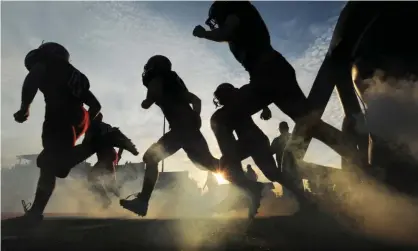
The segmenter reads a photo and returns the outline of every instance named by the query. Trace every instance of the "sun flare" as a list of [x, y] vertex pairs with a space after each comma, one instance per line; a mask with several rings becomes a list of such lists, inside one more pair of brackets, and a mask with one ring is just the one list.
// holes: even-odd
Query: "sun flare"
[[224, 177], [222, 173], [214, 173], [214, 175], [218, 183], [218, 184], [222, 185], [220, 184], [227, 184], [229, 183]]

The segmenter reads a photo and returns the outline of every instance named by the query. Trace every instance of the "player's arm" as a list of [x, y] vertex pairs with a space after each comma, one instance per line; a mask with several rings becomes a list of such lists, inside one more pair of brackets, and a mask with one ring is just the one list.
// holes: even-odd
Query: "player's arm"
[[21, 123], [25, 122], [28, 119], [30, 106], [32, 103], [37, 93], [39, 87], [42, 81], [44, 81], [44, 77], [46, 72], [46, 68], [44, 64], [38, 63], [33, 66], [27, 75], [25, 79], [22, 87], [21, 100], [21, 105], [19, 110], [14, 114], [14, 118], [16, 122]]
[[92, 137], [92, 135], [90, 131], [91, 130], [87, 130], [87, 131], [84, 136], [82, 143], [83, 144], [91, 141]]
[[157, 100], [161, 98], [162, 94], [163, 82], [163, 78], [159, 77], [157, 77], [150, 81], [150, 82], [148, 85], [148, 89], [146, 98], [142, 103], [142, 108], [147, 109], [151, 107], [155, 102], [155, 100]]
[[214, 29], [215, 30], [205, 31], [201, 30], [201, 35], [199, 31], [195, 36], [207, 39], [212, 41], [219, 42], [226, 42], [230, 41], [233, 36], [234, 36], [235, 32], [239, 26], [240, 22], [238, 16], [232, 14], [228, 16], [225, 22], [222, 26], [222, 27]]
[[199, 115], [201, 112], [201, 99], [194, 94], [190, 92], [187, 92], [185, 95], [185, 96], [189, 103], [190, 104], [192, 105], [194, 111], [196, 111]]
[[31, 70], [27, 75], [24, 81], [22, 89], [21, 101], [21, 105], [20, 110], [23, 111], [28, 111], [37, 93], [39, 87], [41, 83], [42, 82], [46, 72], [46, 66], [41, 63], [37, 63]]
[[118, 160], [120, 160], [122, 158], [122, 154], [124, 150], [125, 149], [119, 148], [117, 155], [118, 155]]
[[89, 107], [89, 110], [88, 110], [90, 121], [93, 121], [94, 119], [99, 113], [101, 109], [101, 104], [95, 96], [90, 90], [90, 84], [88, 78], [81, 72], [74, 68], [71, 79], [69, 80], [68, 85], [74, 96], [80, 99], [83, 103]]
[[101, 109], [101, 105], [97, 98], [95, 96], [90, 90], [86, 90], [81, 97], [82, 100], [84, 104], [85, 104], [89, 107], [88, 114], [89, 112], [90, 121], [94, 121], [92, 120], [99, 114]]

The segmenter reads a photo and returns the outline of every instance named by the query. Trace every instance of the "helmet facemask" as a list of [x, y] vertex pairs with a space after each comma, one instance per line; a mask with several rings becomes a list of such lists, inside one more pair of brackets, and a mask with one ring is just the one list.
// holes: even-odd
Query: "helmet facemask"
[[218, 87], [215, 91], [214, 94], [213, 102], [216, 108], [219, 108], [225, 105], [227, 101], [233, 98], [234, 92], [236, 89], [234, 86], [228, 83], [224, 83], [219, 86]]
[[219, 28], [219, 26], [214, 18], [209, 17], [206, 21], [205, 23], [210, 29], [211, 30], [215, 30], [215, 29]]
[[206, 25], [212, 30], [219, 28], [219, 21], [217, 17], [220, 15], [218, 15], [219, 9], [219, 3], [218, 3], [215, 1], [210, 8], [209, 11], [207, 20], [205, 22]]
[[142, 81], [145, 86], [148, 87], [149, 82], [152, 80], [154, 75], [152, 69], [147, 68], [147, 64], [144, 68], [144, 70], [142, 74]]

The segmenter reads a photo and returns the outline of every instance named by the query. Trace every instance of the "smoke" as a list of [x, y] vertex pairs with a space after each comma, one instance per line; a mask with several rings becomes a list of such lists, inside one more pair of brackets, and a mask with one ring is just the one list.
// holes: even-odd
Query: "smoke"
[[[141, 220], [146, 219], [182, 219], [169, 226], [175, 233], [177, 244], [192, 247], [199, 247], [203, 245], [215, 246], [220, 244], [212, 241], [236, 236], [237, 232], [244, 232], [245, 226], [235, 220], [241, 218], [246, 218], [248, 210], [244, 203], [245, 199], [243, 193], [231, 185], [220, 185], [213, 188], [215, 192], [210, 192], [211, 187], [204, 193], [195, 180], [189, 179], [179, 179], [163, 188], [156, 189], [151, 199], [147, 216], [143, 219], [119, 206], [119, 198], [113, 197], [110, 207], [103, 209], [100, 197], [89, 189], [85, 172], [73, 170], [69, 177], [57, 181], [56, 189], [46, 209], [46, 216], [60, 216], [98, 218], [111, 218]], [[39, 169], [34, 166], [20, 166], [8, 169], [2, 168], [2, 213], [11, 212], [23, 213], [22, 207], [20, 203], [21, 199], [32, 202], [39, 173]], [[271, 187], [267, 187], [264, 192], [264, 196], [259, 213], [259, 217], [290, 214], [296, 210], [296, 203], [292, 200], [286, 200], [277, 198], [275, 193], [271, 191]], [[141, 190], [143, 177], [137, 173], [132, 173], [132, 169], [126, 167], [119, 170], [116, 177], [133, 176], [123, 185], [121, 193], [122, 198]], [[231, 207], [238, 205], [235, 209], [217, 213], [213, 211], [221, 201], [234, 202], [226, 206]], [[148, 230], [150, 239], [156, 238], [154, 231]], [[210, 221], [192, 221], [197, 218], [210, 219]], [[215, 239], [213, 235], [219, 235]]]
[[408, 149], [413, 156], [417, 156], [418, 150], [418, 124], [418, 86], [416, 81], [410, 80], [402, 80], [391, 78], [384, 78], [384, 74], [379, 71], [373, 77], [364, 81], [367, 88], [364, 94], [364, 99], [367, 104], [367, 121], [370, 132], [378, 137], [396, 144], [408, 146]]
[[[402, 194], [391, 189], [381, 181], [388, 175], [395, 175], [387, 173], [384, 169], [376, 169], [376, 179], [362, 172], [357, 175], [344, 172], [332, 174], [330, 178], [332, 183], [336, 184], [341, 193], [338, 200], [331, 200], [324, 206], [348, 216], [348, 218], [340, 218], [341, 221], [350, 224], [354, 222], [358, 229], [365, 233], [385, 239], [405, 243], [418, 243], [416, 236], [418, 229], [418, 203], [417, 199]], [[396, 170], [403, 169], [402, 163], [409, 163], [409, 155], [417, 160], [418, 146], [418, 92], [417, 83], [412, 80], [402, 80], [385, 77], [382, 71], [376, 71], [373, 77], [362, 82], [366, 87], [362, 97], [367, 107], [366, 111], [367, 129], [373, 136], [388, 144], [390, 154], [398, 153], [402, 154], [393, 156], [395, 163], [391, 168]], [[379, 161], [384, 165], [391, 165], [386, 160], [392, 156], [378, 155], [378, 157], [387, 159]], [[417, 168], [416, 164], [413, 168]]]
[[[364, 173], [357, 175], [344, 172], [335, 172], [326, 180], [321, 181], [335, 183], [339, 194], [338, 198], [321, 201], [324, 209], [332, 211], [343, 224], [355, 225], [356, 230], [374, 236], [403, 243], [417, 242], [416, 237], [418, 230], [418, 201], [388, 188], [380, 180]], [[233, 219], [245, 217], [248, 211], [243, 207], [214, 215], [212, 210], [219, 202], [225, 199], [238, 201], [242, 200], [242, 193], [235, 188], [209, 196], [208, 192], [204, 193], [194, 180], [188, 179], [166, 189], [158, 189], [154, 192], [146, 219], [185, 219], [175, 224], [176, 233], [180, 233], [179, 241], [193, 247], [208, 243], [215, 229], [232, 229], [238, 227]], [[413, 156], [418, 156], [418, 131], [418, 92], [414, 81], [383, 79], [378, 72], [373, 78], [364, 81], [368, 87], [362, 96], [367, 104], [367, 125], [370, 132], [394, 145], [407, 144], [409, 153]], [[50, 213], [60, 213], [70, 215], [82, 215], [90, 217], [142, 219], [120, 207], [118, 202], [119, 198], [114, 197], [110, 208], [102, 209], [98, 196], [88, 189], [86, 176], [80, 176], [58, 181], [56, 190], [46, 210]], [[32, 167], [20, 168], [2, 169], [2, 212], [22, 212], [20, 199], [32, 201], [39, 169]], [[277, 199], [267, 188], [259, 213], [259, 217], [291, 214], [296, 211], [297, 205], [294, 200]], [[122, 197], [140, 191], [143, 177], [139, 176], [123, 185]], [[190, 223], [194, 218], [222, 218], [222, 223], [215, 221], [204, 226]], [[380, 177], [385, 177], [384, 172]]]
[[412, 243], [417, 244], [416, 234], [418, 230], [418, 218], [416, 213], [418, 210], [418, 201], [415, 199], [389, 189], [378, 180], [370, 177], [364, 173], [357, 175], [352, 175], [345, 173], [342, 175], [334, 174], [330, 178], [337, 186], [340, 193], [338, 198], [324, 203], [325, 207], [334, 212], [337, 218], [341, 223], [350, 227], [354, 226], [356, 231], [386, 240], [402, 243]]

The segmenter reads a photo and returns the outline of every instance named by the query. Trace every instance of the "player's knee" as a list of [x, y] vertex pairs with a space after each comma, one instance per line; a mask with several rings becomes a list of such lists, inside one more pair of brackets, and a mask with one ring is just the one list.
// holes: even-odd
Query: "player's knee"
[[41, 168], [45, 168], [47, 167], [48, 159], [47, 153], [44, 152], [46, 151], [42, 151], [38, 156], [36, 162], [38, 167]]
[[38, 167], [42, 170], [49, 170], [49, 172], [55, 168], [53, 167], [55, 167], [60, 164], [58, 160], [57, 162], [57, 155], [50, 151], [46, 151], [44, 150], [38, 155], [37, 160], [36, 162]]
[[46, 173], [50, 174], [54, 174], [55, 177], [60, 178], [65, 178], [68, 176], [72, 166], [68, 166], [65, 161], [60, 157], [59, 153], [47, 152], [44, 151], [38, 156], [37, 161], [37, 166]]
[[143, 162], [148, 165], [154, 165], [158, 164], [159, 160], [158, 154], [154, 151], [150, 151], [150, 150], [146, 152], [143, 157]]

